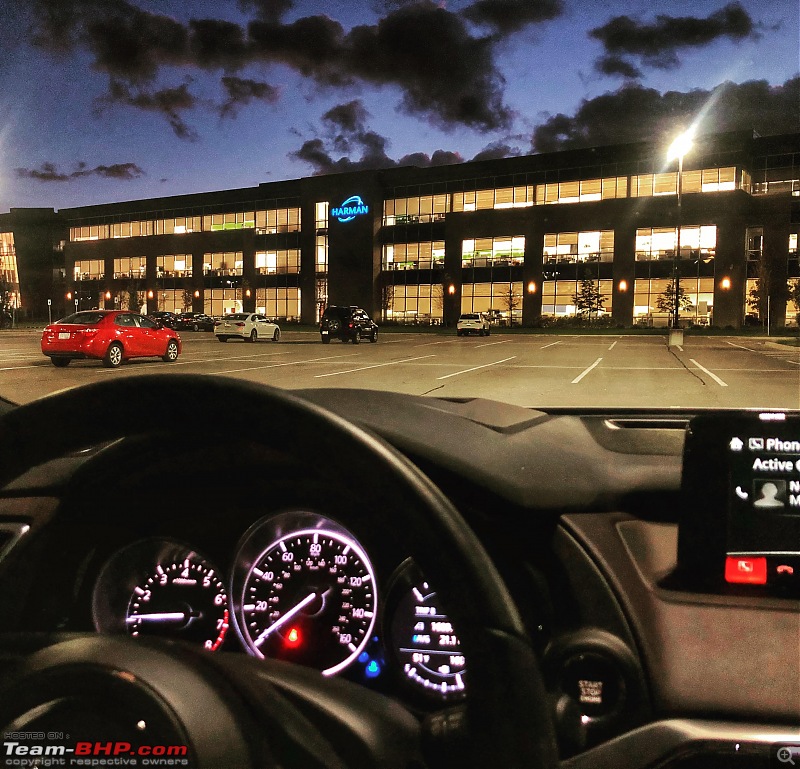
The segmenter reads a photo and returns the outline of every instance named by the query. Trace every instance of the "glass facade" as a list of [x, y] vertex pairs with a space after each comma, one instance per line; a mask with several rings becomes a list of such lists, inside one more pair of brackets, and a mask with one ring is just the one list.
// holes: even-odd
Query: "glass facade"
[[191, 277], [192, 273], [192, 254], [177, 254], [171, 255], [158, 256], [156, 259], [158, 277]]
[[482, 312], [488, 314], [491, 320], [501, 326], [521, 325], [522, 319], [522, 281], [506, 281], [504, 282], [472, 283], [466, 283], [462, 286], [461, 305], [461, 313]]
[[219, 252], [217, 253], [205, 253], [203, 256], [203, 272], [207, 275], [211, 274], [221, 276], [238, 276], [242, 274], [243, 264], [243, 252]]
[[284, 287], [258, 289], [256, 293], [256, 312], [263, 314], [272, 319], [293, 322], [299, 321], [301, 313], [301, 292], [300, 288]]
[[612, 262], [614, 254], [614, 230], [604, 230], [602, 231], [566, 232], [546, 234], [544, 238], [543, 256], [545, 264], [588, 262]]
[[[636, 261], [675, 260], [678, 242], [677, 228], [672, 228], [641, 228], [636, 230]], [[708, 261], [714, 259], [716, 253], [717, 235], [717, 226], [682, 226], [680, 230], [680, 259], [690, 259]]]
[[462, 241], [462, 267], [485, 267], [511, 265], [520, 265], [524, 262], [525, 242], [525, 236], [503, 236], [499, 237], [470, 239]]
[[300, 273], [300, 249], [287, 249], [283, 250], [256, 252], [255, 259], [255, 266], [258, 274]]
[[21, 307], [21, 300], [19, 292], [19, 280], [17, 268], [16, 252], [14, 242], [14, 236], [12, 232], [0, 232], [0, 280], [6, 287], [7, 294], [3, 297], [5, 306], [0, 306], [0, 312], [13, 310]]
[[424, 242], [389, 244], [383, 246], [383, 254], [382, 265], [384, 270], [428, 269], [444, 267], [445, 246], [444, 241], [430, 241]]
[[[306, 294], [302, 313], [307, 324], [318, 320], [330, 297], [362, 305], [375, 317], [410, 323], [455, 322], [459, 310], [489, 312], [498, 323], [538, 322], [538, 315], [575, 315], [582, 282], [591, 280], [603, 297], [602, 315], [610, 313], [617, 293], [616, 324], [660, 323], [664, 293], [677, 274], [688, 305], [680, 315], [699, 323], [713, 323], [715, 291], [725, 325], [743, 323], [745, 280], [756, 280], [768, 268], [782, 277], [787, 265], [789, 281], [800, 277], [797, 222], [783, 223], [779, 240], [773, 229], [787, 208], [782, 201], [754, 200], [750, 196], [800, 192], [800, 153], [770, 157], [732, 147], [728, 135], [722, 143], [689, 156], [689, 168], [664, 167], [663, 153], [652, 151], [577, 151], [547, 159], [536, 156], [442, 169], [391, 169], [370, 175], [369, 216], [345, 228], [329, 220], [330, 200], [346, 198], [345, 179], [284, 182], [243, 190], [177, 199], [203, 204], [188, 208], [103, 216], [104, 207], [94, 207], [85, 220], [72, 219], [69, 238], [77, 241], [164, 235], [165, 239], [105, 248], [94, 244], [67, 246], [68, 259], [76, 258], [74, 278], [86, 294], [123, 288], [132, 279], [136, 289], [159, 292], [159, 303], [217, 314], [245, 307], [278, 318], [299, 318], [301, 288]], [[265, 199], [265, 190], [296, 190], [296, 196]], [[677, 209], [677, 193], [696, 196], [685, 200], [682, 218]], [[735, 301], [722, 301], [732, 278]], [[330, 260], [338, 266], [330, 286]], [[304, 189], [313, 190], [314, 198], [303, 198]], [[302, 232], [301, 211], [309, 220]], [[564, 204], [560, 211], [541, 207]]]
[[[575, 297], [581, 291], [581, 281], [589, 277], [572, 280], [545, 280], [542, 285], [542, 314], [554, 316], [573, 316], [578, 314], [578, 308]], [[598, 289], [603, 300], [602, 309], [598, 314], [610, 314], [612, 307], [612, 281], [609, 279], [591, 280]]]
[[[652, 279], [636, 279], [634, 293], [634, 324], [649, 326], [668, 326], [671, 319], [670, 311], [659, 307], [659, 298], [663, 298], [662, 303], [671, 297], [666, 293], [672, 285], [672, 277]], [[680, 318], [701, 325], [713, 324], [714, 281], [713, 277], [680, 277], [679, 286], [688, 301], [688, 307], [680, 307]]]

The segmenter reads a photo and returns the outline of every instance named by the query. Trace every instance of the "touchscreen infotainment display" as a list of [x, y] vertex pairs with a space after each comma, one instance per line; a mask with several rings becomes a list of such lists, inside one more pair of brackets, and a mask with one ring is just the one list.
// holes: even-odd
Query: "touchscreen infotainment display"
[[679, 531], [679, 563], [689, 573], [701, 574], [724, 583], [794, 591], [800, 588], [800, 416], [778, 412], [764, 412], [743, 415], [717, 414], [702, 415], [692, 420], [687, 436], [682, 477], [682, 513]]

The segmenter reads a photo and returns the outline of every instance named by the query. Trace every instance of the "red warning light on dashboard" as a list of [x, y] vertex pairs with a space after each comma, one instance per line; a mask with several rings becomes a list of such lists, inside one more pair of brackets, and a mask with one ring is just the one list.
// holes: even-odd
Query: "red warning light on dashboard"
[[767, 561], [765, 557], [753, 557], [727, 556], [725, 570], [725, 580], [730, 583], [743, 584], [754, 584], [763, 585], [767, 584]]
[[296, 627], [292, 627], [288, 632], [285, 637], [285, 642], [287, 646], [291, 648], [295, 648], [299, 646], [302, 642], [302, 638], [299, 629]]

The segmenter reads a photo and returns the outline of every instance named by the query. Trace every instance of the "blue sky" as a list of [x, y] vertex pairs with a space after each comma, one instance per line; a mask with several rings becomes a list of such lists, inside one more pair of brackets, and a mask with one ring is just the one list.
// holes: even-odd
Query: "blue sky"
[[754, 127], [763, 134], [797, 131], [800, 30], [797, 0], [722, 2], [645, 2], [554, 0], [380, 0], [327, 4], [303, 0], [228, 0], [185, 2], [146, 0], [0, 0], [0, 135], [0, 213], [12, 207], [66, 207], [236, 187], [339, 170], [407, 164], [425, 165], [635, 139], [665, 139], [697, 114], [713, 90], [725, 83], [701, 131]]

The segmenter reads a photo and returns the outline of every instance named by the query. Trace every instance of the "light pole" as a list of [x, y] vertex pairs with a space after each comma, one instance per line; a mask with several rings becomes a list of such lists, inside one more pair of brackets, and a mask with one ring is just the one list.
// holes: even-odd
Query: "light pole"
[[667, 160], [671, 161], [677, 158], [678, 162], [677, 193], [677, 236], [676, 251], [674, 263], [674, 302], [672, 324], [673, 329], [679, 327], [680, 292], [679, 263], [681, 255], [682, 193], [682, 183], [683, 157], [691, 150], [694, 131], [690, 128], [675, 139], [668, 149]]

